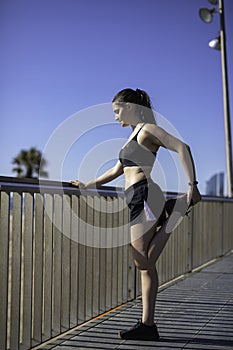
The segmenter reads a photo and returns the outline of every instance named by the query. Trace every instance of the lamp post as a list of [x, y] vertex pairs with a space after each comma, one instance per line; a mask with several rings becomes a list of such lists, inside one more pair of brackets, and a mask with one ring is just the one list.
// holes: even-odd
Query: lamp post
[[228, 79], [226, 51], [225, 25], [224, 10], [224, 0], [208, 0], [211, 4], [215, 5], [219, 2], [218, 10], [215, 8], [209, 9], [205, 8], [201, 8], [199, 11], [200, 18], [206, 23], [211, 23], [214, 13], [218, 12], [220, 16], [220, 36], [217, 38], [209, 42], [210, 47], [221, 51], [222, 78], [223, 90], [224, 119], [225, 133], [226, 160], [227, 168], [228, 197], [232, 197], [233, 193], [233, 184], [232, 149], [231, 132], [230, 111], [229, 98], [228, 83]]

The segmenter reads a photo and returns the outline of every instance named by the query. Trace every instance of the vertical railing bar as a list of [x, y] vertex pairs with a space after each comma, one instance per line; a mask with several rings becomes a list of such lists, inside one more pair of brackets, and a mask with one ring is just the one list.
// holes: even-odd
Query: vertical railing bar
[[118, 228], [117, 232], [118, 242], [118, 257], [117, 262], [118, 268], [118, 284], [117, 289], [118, 287], [117, 298], [117, 302], [118, 306], [119, 304], [124, 302], [123, 297], [123, 244], [124, 240], [123, 235], [123, 223], [124, 225], [123, 218], [123, 206], [121, 202], [121, 198], [118, 198], [117, 202], [115, 198], [115, 201], [114, 199], [115, 207], [114, 213], [117, 209], [118, 213], [117, 217], [118, 221]]
[[190, 228], [189, 235], [189, 271], [190, 273], [193, 269], [193, 245], [194, 227], [194, 222], [195, 208], [193, 208], [190, 215], [190, 219], [189, 230]]
[[85, 296], [86, 294], [85, 303], [85, 320], [87, 320], [93, 317], [93, 252], [94, 236], [93, 238], [94, 232], [94, 197], [88, 197], [86, 198], [87, 204], [86, 221], [86, 223], [87, 221], [85, 234], [86, 238], [85, 243], [86, 259], [85, 272], [86, 270], [85, 279]]
[[228, 225], [228, 221], [226, 217], [226, 223], [224, 219], [225, 218], [225, 214], [227, 209], [226, 203], [223, 203], [222, 210], [222, 224], [221, 222], [222, 226], [222, 248], [223, 256], [226, 252], [225, 246], [226, 234], [226, 228]]
[[100, 311], [101, 313], [106, 311], [106, 289], [105, 285], [106, 269], [106, 248], [103, 247], [106, 247], [106, 230], [104, 229], [106, 226], [106, 201], [104, 197], [100, 197], [100, 224], [102, 229], [101, 231], [100, 244], [102, 248], [100, 250], [100, 301]]
[[78, 324], [78, 267], [79, 269], [78, 260], [78, 223], [79, 209], [79, 205], [78, 196], [72, 194], [71, 201], [71, 251], [70, 264], [71, 268], [70, 295], [70, 321], [71, 327]]
[[[135, 290], [136, 282], [135, 277], [136, 279], [136, 267], [133, 260], [132, 251], [131, 247], [128, 243], [127, 261], [128, 275], [127, 295], [127, 300], [131, 300], [134, 298], [135, 294]], [[130, 238], [129, 241], [130, 243]], [[128, 218], [127, 219], [128, 221]]]
[[118, 213], [116, 209], [115, 203], [116, 199], [112, 197], [109, 197], [111, 201], [111, 206], [112, 226], [112, 230], [111, 234], [112, 238], [112, 247], [113, 255], [112, 253], [113, 264], [113, 268], [112, 275], [113, 273], [112, 293], [112, 307], [116, 307], [117, 306], [118, 294], [118, 249], [119, 251], [118, 242], [118, 229], [116, 233], [116, 229], [118, 224], [119, 217], [118, 219]]
[[123, 299], [126, 303], [128, 301], [128, 297], [129, 279], [129, 252], [131, 248], [129, 244], [129, 231], [127, 226], [129, 221], [129, 212], [125, 205], [124, 207], [124, 212], [123, 219], [124, 223], [123, 228], [123, 234], [125, 237], [124, 253], [123, 268], [124, 266], [123, 274], [124, 280], [123, 295]]
[[33, 194], [29, 193], [24, 193], [24, 203], [23, 236], [23, 288], [22, 292], [23, 298], [23, 303], [22, 307], [23, 311], [22, 330], [22, 348], [27, 349], [31, 347], [32, 331], [32, 293], [33, 271], [33, 263], [32, 265], [33, 257], [33, 234], [32, 236], [33, 228], [34, 202]]
[[223, 219], [224, 215], [224, 202], [222, 203], [220, 203], [221, 208], [221, 212], [220, 216], [221, 214], [219, 225], [219, 232], [221, 232], [221, 256], [225, 255], [224, 254], [224, 223]]
[[1, 213], [0, 218], [0, 246], [5, 248], [1, 250], [0, 259], [0, 288], [1, 292], [0, 305], [0, 317], [1, 321], [0, 334], [0, 349], [4, 349], [7, 348], [7, 341], [8, 309], [8, 290], [9, 268], [9, 225], [10, 213], [9, 209], [10, 199], [10, 194], [5, 192], [0, 192], [0, 209]]
[[61, 278], [62, 274], [61, 263], [62, 259], [61, 250], [62, 246], [61, 245], [62, 220], [62, 198], [60, 194], [54, 194], [54, 208], [53, 231], [53, 292], [52, 296], [53, 300], [52, 315], [52, 333], [54, 336], [60, 333], [61, 329], [61, 295], [62, 291], [61, 284]]
[[62, 315], [61, 322], [62, 330], [67, 330], [70, 326], [70, 268], [71, 270], [70, 264], [71, 230], [71, 199], [69, 195], [65, 194], [63, 196], [63, 219], [62, 242]]
[[43, 331], [44, 341], [52, 337], [52, 280], [53, 258], [52, 259], [53, 251], [53, 215], [54, 199], [53, 195], [49, 194], [45, 194], [44, 219], [44, 241], [43, 258], [44, 262], [43, 277]]
[[172, 254], [171, 256], [172, 243], [175, 234], [176, 234], [176, 236], [179, 231], [180, 230], [176, 229], [176, 233], [174, 232], [172, 235], [171, 240], [170, 239], [166, 245], [167, 251], [167, 267], [166, 280], [169, 280], [170, 278], [172, 262]]
[[83, 323], [85, 320], [85, 309], [86, 297], [85, 299], [86, 293], [86, 274], [85, 270], [86, 264], [86, 252], [85, 239], [87, 216], [87, 197], [82, 195], [81, 194], [79, 198], [80, 208], [79, 230], [78, 235], [78, 267], [79, 265], [78, 274], [78, 301], [79, 305], [78, 320], [79, 323]]
[[106, 197], [105, 202], [106, 200], [106, 216], [107, 220], [106, 237], [107, 248], [106, 251], [106, 302], [106, 309], [109, 310], [112, 306], [112, 287], [113, 275], [112, 270], [113, 272], [112, 259], [113, 251], [111, 246], [112, 242], [112, 234], [111, 230], [112, 222], [112, 218], [111, 214], [108, 213], [109, 204], [110, 202], [109, 197]]
[[190, 223], [191, 219], [192, 218], [188, 217], [186, 219], [186, 232], [187, 230], [186, 239], [186, 252], [185, 267], [186, 273], [189, 272], [190, 272], [190, 261], [189, 257], [190, 253]]
[[175, 248], [175, 243], [178, 235], [178, 231], [176, 234], [172, 234], [170, 238], [169, 237], [169, 242], [168, 242], [165, 244], [170, 246], [169, 257], [170, 255], [169, 272], [169, 278], [173, 279], [176, 273], [175, 270], [175, 259], [177, 251], [176, 253]]
[[11, 281], [11, 313], [10, 317], [11, 321], [10, 338], [10, 349], [18, 349], [20, 342], [20, 310], [21, 294], [20, 296], [21, 288], [21, 264], [22, 234], [22, 218], [21, 214], [22, 208], [22, 194], [16, 193], [16, 191], [13, 195], [13, 206], [12, 211], [13, 215], [12, 220], [12, 258]]
[[34, 244], [34, 252], [33, 256], [34, 260], [33, 277], [34, 282], [33, 285], [33, 340], [37, 343], [41, 343], [42, 339], [42, 317], [43, 295], [43, 287], [42, 283], [43, 279], [43, 247], [44, 215], [43, 207], [44, 203], [43, 194], [37, 193], [35, 195], [35, 221]]
[[[184, 272], [184, 266], [185, 248], [185, 237], [186, 233], [185, 228], [185, 218], [183, 218], [182, 223], [181, 222], [177, 229], [179, 232], [179, 241], [184, 240], [184, 244], [183, 245], [179, 244], [180, 260], [180, 265], [179, 274], [183, 274], [181, 273]], [[169, 278], [166, 280], [169, 281], [170, 279], [170, 275]], [[181, 228], [183, 228], [183, 233], [181, 229]]]
[[100, 197], [95, 195], [94, 200], [94, 204], [93, 204], [95, 209], [94, 212], [94, 238], [93, 259], [93, 292], [94, 290], [93, 297], [93, 316], [97, 316], [99, 314], [100, 310], [100, 272], [101, 274], [100, 267], [100, 250], [101, 252], [100, 243], [100, 229], [101, 231], [100, 224]]

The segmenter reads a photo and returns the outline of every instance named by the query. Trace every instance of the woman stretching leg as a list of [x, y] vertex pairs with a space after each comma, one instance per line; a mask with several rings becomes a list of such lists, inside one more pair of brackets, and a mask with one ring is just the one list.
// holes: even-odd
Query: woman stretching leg
[[[131, 245], [135, 264], [141, 272], [143, 309], [142, 318], [133, 328], [119, 333], [121, 339], [159, 340], [159, 335], [154, 320], [155, 305], [158, 288], [158, 277], [156, 267], [156, 262], [164, 248], [175, 225], [181, 215], [183, 215], [190, 204], [195, 205], [201, 198], [197, 185], [194, 163], [189, 146], [168, 133], [156, 124], [149, 97], [147, 93], [139, 89], [124, 89], [116, 94], [112, 102], [115, 119], [121, 123], [122, 127], [132, 126], [132, 133], [119, 154], [119, 160], [116, 165], [97, 178], [85, 184], [77, 180], [71, 180], [72, 185], [85, 188], [96, 187], [111, 181], [124, 173], [125, 179], [125, 195], [127, 204], [130, 210]], [[178, 153], [186, 173], [189, 189], [183, 203], [182, 214], [175, 208], [169, 217], [164, 217], [165, 198], [159, 186], [153, 182], [150, 175], [160, 146]], [[163, 221], [160, 220], [163, 215]]]

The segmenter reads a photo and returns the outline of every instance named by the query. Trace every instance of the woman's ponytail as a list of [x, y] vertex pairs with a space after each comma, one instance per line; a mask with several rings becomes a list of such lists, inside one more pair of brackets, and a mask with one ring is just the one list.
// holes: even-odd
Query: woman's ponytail
[[141, 105], [145, 107], [142, 112], [143, 112], [143, 115], [145, 122], [150, 123], [156, 124], [156, 122], [152, 108], [152, 104], [149, 95], [145, 91], [140, 89], [136, 89], [136, 92], [141, 100]]

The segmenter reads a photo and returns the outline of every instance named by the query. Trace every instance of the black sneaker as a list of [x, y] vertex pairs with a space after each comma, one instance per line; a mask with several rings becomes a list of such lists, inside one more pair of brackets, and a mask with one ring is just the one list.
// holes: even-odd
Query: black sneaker
[[133, 327], [128, 330], [125, 331], [125, 330], [119, 332], [119, 335], [121, 339], [134, 340], [159, 340], [159, 334], [157, 328], [155, 324], [152, 326], [148, 326], [142, 323], [140, 319], [137, 324]]

